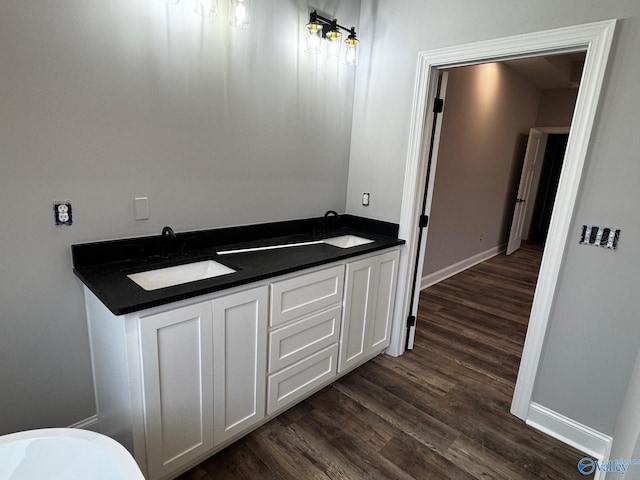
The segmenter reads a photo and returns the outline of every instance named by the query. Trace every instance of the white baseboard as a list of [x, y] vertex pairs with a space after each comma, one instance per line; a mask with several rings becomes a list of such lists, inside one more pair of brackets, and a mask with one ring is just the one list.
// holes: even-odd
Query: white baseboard
[[99, 433], [99, 427], [97, 415], [93, 415], [93, 416], [73, 424], [67, 428], [76, 428], [93, 431]]
[[[579, 450], [589, 456], [602, 462], [608, 462], [612, 443], [612, 438], [595, 430], [536, 403], [532, 402], [530, 405], [526, 423], [532, 427], [545, 433]], [[596, 469], [596, 474], [594, 480], [603, 480], [605, 472]], [[576, 469], [577, 463], [580, 459], [576, 457]]]
[[422, 277], [421, 282], [421, 290], [429, 287], [463, 271], [487, 260], [505, 251], [506, 249], [506, 244], [502, 244], [482, 252], [460, 261], [454, 264]]

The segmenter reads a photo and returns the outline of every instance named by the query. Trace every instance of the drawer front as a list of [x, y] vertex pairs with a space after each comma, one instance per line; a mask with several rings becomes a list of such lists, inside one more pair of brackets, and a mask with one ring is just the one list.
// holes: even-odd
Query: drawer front
[[342, 310], [341, 305], [314, 314], [301, 320], [296, 321], [274, 331], [269, 334], [269, 373], [273, 373], [303, 359], [308, 356], [319, 351], [332, 344], [338, 342], [340, 331], [340, 322]]
[[268, 387], [267, 414], [271, 414], [285, 406], [294, 403], [301, 397], [335, 377], [337, 373], [338, 344], [334, 344], [321, 351], [273, 375], [269, 375]]
[[271, 284], [271, 306], [270, 325], [275, 326], [283, 324], [294, 319], [341, 302], [342, 298], [344, 282], [344, 265], [339, 265], [334, 267], [314, 272]]

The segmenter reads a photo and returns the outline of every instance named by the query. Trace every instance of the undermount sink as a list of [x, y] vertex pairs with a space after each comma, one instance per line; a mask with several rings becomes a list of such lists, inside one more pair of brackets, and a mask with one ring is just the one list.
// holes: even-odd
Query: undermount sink
[[326, 239], [323, 242], [330, 245], [341, 248], [349, 248], [366, 244], [374, 242], [373, 240], [353, 235], [345, 235]]
[[212, 260], [206, 260], [180, 265], [156, 269], [127, 275], [130, 279], [147, 291], [154, 290], [199, 280], [217, 277], [235, 272], [236, 270], [219, 263]]
[[344, 235], [321, 240], [274, 245], [228, 250], [215, 252], [219, 255], [222, 255], [270, 250], [321, 244], [326, 244], [341, 248], [349, 248], [374, 242], [373, 240], [353, 235]]

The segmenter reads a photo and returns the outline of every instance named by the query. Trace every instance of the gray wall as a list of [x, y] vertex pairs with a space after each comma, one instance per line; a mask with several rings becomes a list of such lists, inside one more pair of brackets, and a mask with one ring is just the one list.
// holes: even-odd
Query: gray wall
[[[70, 425], [95, 414], [89, 351], [81, 285], [71, 272], [70, 247], [71, 243], [159, 233], [163, 225], [172, 225], [176, 231], [315, 216], [331, 209], [344, 212], [347, 178], [355, 69], [309, 57], [301, 51], [309, 9], [307, 1], [254, 1], [253, 27], [243, 32], [228, 27], [227, 2], [220, 0], [220, 17], [205, 20], [195, 14], [190, 0], [167, 6], [156, 0], [72, 0], [61, 2], [23, 0], [0, 3], [0, 241], [0, 434], [29, 428]], [[359, 25], [360, 0], [346, 2], [325, 1], [314, 4], [349, 25]], [[72, 227], [54, 227], [52, 202], [59, 199], [72, 201], [74, 222]], [[136, 222], [133, 217], [133, 196], [150, 197], [151, 219]]]
[[513, 202], [529, 130], [535, 124], [540, 98], [540, 90], [502, 62], [451, 69], [449, 75], [437, 163], [423, 275], [430, 274], [505, 243], [508, 237], [513, 211]]
[[[615, 440], [612, 449], [610, 459], [638, 459], [640, 452], [640, 410], [638, 406], [638, 399], [640, 399], [640, 355], [639, 353], [628, 385], [627, 394], [620, 413], [614, 434]], [[632, 465], [624, 475], [624, 479], [630, 480], [638, 477], [639, 465]]]
[[[429, 231], [423, 268], [423, 277], [502, 246], [507, 242], [513, 214], [513, 207], [530, 127], [538, 126], [549, 127], [570, 126], [578, 89], [558, 89], [540, 90], [505, 64], [499, 63], [450, 69], [439, 149]], [[461, 142], [461, 131], [465, 137]]]
[[[347, 208], [350, 214], [364, 214], [388, 221], [399, 221], [418, 51], [613, 18], [620, 19], [587, 158], [578, 206], [570, 228], [571, 236], [567, 246], [533, 397], [535, 402], [606, 434], [613, 434], [640, 344], [640, 298], [637, 294], [637, 273], [640, 269], [640, 254], [636, 247], [640, 231], [637, 209], [640, 198], [636, 180], [640, 177], [640, 135], [640, 97], [637, 93], [637, 80], [640, 76], [640, 2], [625, 0], [575, 0], [527, 2], [495, 0], [488, 9], [485, 3], [472, 0], [454, 0], [434, 10], [434, 3], [417, 0], [406, 0], [400, 9], [394, 2], [362, 0], [361, 37], [372, 37], [373, 44], [362, 52], [356, 83]], [[622, 229], [621, 243], [617, 252], [577, 245], [582, 223], [614, 226]], [[371, 192], [371, 206], [366, 208], [360, 205], [361, 192]]]

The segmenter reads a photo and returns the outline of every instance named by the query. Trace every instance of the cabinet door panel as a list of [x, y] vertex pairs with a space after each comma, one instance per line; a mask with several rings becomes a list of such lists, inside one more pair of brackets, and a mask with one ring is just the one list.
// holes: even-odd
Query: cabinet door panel
[[198, 456], [213, 448], [213, 404], [211, 347], [212, 337], [211, 325], [212, 315], [210, 303], [202, 303], [139, 319], [144, 392], [144, 410], [149, 478], [158, 478], [188, 463]]
[[342, 307], [339, 305], [327, 310], [322, 311], [273, 331], [269, 335], [269, 349], [270, 353], [269, 364], [269, 373], [273, 373], [298, 361], [320, 350], [333, 343], [338, 343]]
[[390, 338], [391, 324], [393, 314], [397, 277], [397, 270], [399, 255], [399, 251], [397, 250], [384, 254], [379, 257], [379, 265], [377, 271], [377, 290], [375, 298], [375, 302], [376, 306], [372, 314], [373, 318], [371, 325], [371, 334], [367, 342], [367, 344], [371, 351], [383, 349], [389, 345]]
[[337, 266], [303, 275], [271, 284], [271, 326], [276, 326], [321, 309], [340, 302], [343, 294], [344, 276], [344, 265]]
[[267, 315], [268, 287], [264, 286], [240, 293], [229, 295], [213, 301], [214, 320], [213, 335], [214, 367], [214, 437], [216, 445], [225, 441], [264, 418], [265, 412]]
[[393, 312], [397, 279], [397, 268], [399, 256], [399, 250], [393, 250], [385, 253], [348, 263], [346, 273], [342, 331], [340, 341], [340, 355], [339, 372], [341, 373], [360, 364], [367, 357], [384, 349], [389, 344], [391, 323]]
[[371, 294], [373, 290], [374, 272], [374, 265], [371, 259], [366, 259], [354, 262], [347, 265], [346, 282], [346, 291], [343, 312], [343, 322], [341, 336], [341, 345], [339, 371], [341, 372], [355, 364], [366, 354], [366, 334], [370, 313]]

